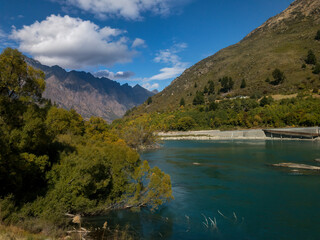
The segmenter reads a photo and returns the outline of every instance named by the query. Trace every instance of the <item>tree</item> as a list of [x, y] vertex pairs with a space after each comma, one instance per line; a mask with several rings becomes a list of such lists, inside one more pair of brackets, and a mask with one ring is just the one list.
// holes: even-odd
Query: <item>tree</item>
[[194, 88], [197, 88], [197, 83], [195, 81]]
[[224, 92], [228, 92], [233, 89], [234, 83], [233, 79], [231, 77], [227, 77], [227, 76], [219, 80], [221, 84], [221, 88], [222, 86], [221, 91]]
[[318, 40], [319, 42], [320, 38], [320, 31], [319, 29], [315, 37], [315, 40]]
[[317, 63], [314, 68], [313, 71], [314, 74], [320, 74], [320, 63]]
[[205, 86], [203, 92], [205, 94], [209, 93], [208, 92], [208, 90], [207, 86]]
[[260, 101], [260, 106], [263, 107], [267, 105], [269, 105], [273, 102], [273, 98], [272, 97], [268, 97], [264, 96]]
[[177, 125], [177, 129], [180, 131], [186, 131], [192, 129], [195, 125], [196, 127], [196, 123], [195, 120], [191, 117], [183, 117], [179, 119]]
[[199, 105], [204, 104], [205, 100], [204, 102], [204, 97], [202, 92], [197, 91], [196, 94], [196, 95], [193, 100], [193, 105]]
[[147, 100], [147, 104], [150, 105], [152, 102], [152, 97], [149, 97]]
[[316, 65], [315, 64], [317, 63], [317, 59], [315, 55], [312, 50], [309, 50], [306, 60], [305, 59], [306, 64]]
[[0, 95], [13, 99], [24, 97], [24, 100], [33, 101], [37, 101], [41, 100], [42, 94], [45, 88], [44, 73], [29, 66], [27, 64], [23, 55], [16, 49], [6, 48], [0, 56]]
[[246, 83], [245, 79], [242, 79], [241, 86], [240, 87], [241, 89], [246, 88]]
[[185, 106], [185, 102], [184, 98], [181, 98], [180, 102], [180, 106]]
[[274, 85], [278, 85], [282, 83], [283, 83], [283, 82], [286, 78], [284, 73], [279, 69], [278, 68], [274, 70], [272, 74], [272, 75], [274, 79], [275, 80], [270, 83]]
[[213, 81], [211, 80], [209, 82], [208, 80], [209, 87], [208, 92], [209, 96], [211, 94], [215, 94], [215, 86]]

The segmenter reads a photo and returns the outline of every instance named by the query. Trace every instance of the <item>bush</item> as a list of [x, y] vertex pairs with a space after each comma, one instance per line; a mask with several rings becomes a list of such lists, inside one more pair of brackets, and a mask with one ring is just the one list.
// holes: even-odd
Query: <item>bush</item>
[[195, 120], [191, 117], [183, 117], [178, 120], [177, 126], [177, 130], [182, 131], [186, 131], [191, 129], [196, 126], [196, 124]]
[[320, 63], [317, 63], [314, 68], [313, 71], [314, 74], [320, 74]]
[[275, 80], [270, 83], [274, 85], [278, 85], [282, 83], [283, 83], [283, 82], [286, 78], [284, 74], [281, 70], [277, 68], [277, 69], [274, 70], [272, 74], [272, 75], [274, 79]]
[[241, 83], [240, 89], [241, 87], [241, 89], [246, 88], [246, 82], [244, 78]]
[[193, 105], [201, 105], [205, 103], [203, 93], [198, 91], [197, 91], [193, 101]]
[[315, 64], [317, 63], [317, 59], [315, 55], [312, 50], [309, 50], [306, 60], [305, 59], [306, 64], [316, 65]]
[[316, 35], [315, 38], [315, 40], [318, 40], [319, 42], [320, 38], [320, 30], [319, 30]]

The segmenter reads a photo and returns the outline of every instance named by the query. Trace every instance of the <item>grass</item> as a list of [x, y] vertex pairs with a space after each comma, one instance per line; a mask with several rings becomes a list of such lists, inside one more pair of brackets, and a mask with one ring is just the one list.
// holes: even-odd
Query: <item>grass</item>
[[5, 226], [0, 224], [0, 240], [44, 240], [51, 239], [41, 234], [33, 234], [14, 226]]

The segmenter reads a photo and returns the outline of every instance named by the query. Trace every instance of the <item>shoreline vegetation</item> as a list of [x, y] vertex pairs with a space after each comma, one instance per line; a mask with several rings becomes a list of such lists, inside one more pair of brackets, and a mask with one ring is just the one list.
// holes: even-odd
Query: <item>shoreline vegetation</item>
[[145, 128], [141, 125], [127, 125], [120, 129], [115, 129], [101, 118], [95, 116], [86, 121], [74, 109], [68, 110], [59, 108], [46, 99], [42, 98], [42, 94], [45, 88], [44, 73], [27, 65], [25, 58], [18, 50], [7, 48], [0, 54], [0, 180], [0, 224], [6, 226], [15, 226], [35, 234], [39, 233], [57, 238], [64, 236], [74, 225], [66, 215], [86, 216], [101, 215], [117, 209], [133, 209], [137, 211], [142, 208], [154, 211], [167, 202], [173, 199], [170, 176], [156, 167], [151, 168], [147, 161], [142, 161], [136, 149], [146, 145], [152, 145], [154, 138], [153, 132], [149, 128]]

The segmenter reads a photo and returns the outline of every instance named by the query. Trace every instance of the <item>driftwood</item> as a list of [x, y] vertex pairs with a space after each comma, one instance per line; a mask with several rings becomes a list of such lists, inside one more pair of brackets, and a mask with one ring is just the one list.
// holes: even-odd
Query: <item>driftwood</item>
[[274, 164], [271, 166], [282, 167], [298, 169], [311, 170], [315, 170], [320, 171], [320, 167], [319, 166], [315, 166], [303, 164], [289, 163], [281, 163], [277, 164]]

